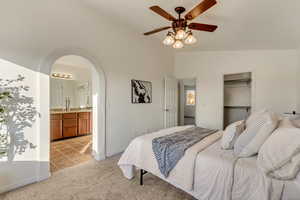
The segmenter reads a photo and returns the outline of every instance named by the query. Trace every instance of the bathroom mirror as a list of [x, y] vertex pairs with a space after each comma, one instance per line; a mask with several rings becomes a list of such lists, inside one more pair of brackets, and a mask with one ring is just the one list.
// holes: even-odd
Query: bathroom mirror
[[50, 83], [50, 88], [51, 92], [50, 101], [51, 109], [66, 109], [68, 103], [67, 100], [69, 100], [69, 107], [70, 109], [77, 108], [87, 108], [92, 106], [92, 100], [91, 95], [92, 97], [91, 83], [89, 82], [83, 82], [75, 80], [67, 80], [61, 79], [51, 78]]

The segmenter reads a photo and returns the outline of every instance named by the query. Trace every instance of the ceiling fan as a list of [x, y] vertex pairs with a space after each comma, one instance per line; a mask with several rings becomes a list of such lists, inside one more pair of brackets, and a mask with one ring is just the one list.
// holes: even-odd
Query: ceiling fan
[[217, 29], [216, 25], [203, 24], [199, 23], [187, 23], [194, 19], [201, 14], [212, 7], [217, 4], [216, 0], [204, 0], [185, 15], [182, 19], [181, 14], [187, 10], [183, 7], [176, 7], [174, 11], [178, 14], [178, 18], [174, 17], [158, 6], [154, 6], [150, 7], [151, 10], [159, 15], [172, 22], [171, 26], [162, 27], [148, 32], [144, 33], [144, 35], [149, 35], [166, 30], [171, 28], [174, 30], [168, 32], [166, 37], [163, 42], [166, 45], [173, 45], [173, 48], [181, 48], [186, 44], [193, 44], [197, 42], [197, 39], [192, 35], [192, 30], [202, 31], [213, 32]]

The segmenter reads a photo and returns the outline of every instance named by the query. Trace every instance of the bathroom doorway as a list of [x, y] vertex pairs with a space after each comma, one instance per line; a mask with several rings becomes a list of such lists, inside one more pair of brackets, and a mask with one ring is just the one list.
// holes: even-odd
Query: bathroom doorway
[[179, 103], [178, 108], [179, 106], [178, 119], [179, 125], [183, 126], [184, 125], [195, 125], [196, 123], [196, 79], [183, 79], [179, 80], [178, 88], [179, 93]]
[[50, 170], [52, 173], [65, 168], [71, 167], [90, 160], [93, 159], [92, 153], [93, 139], [93, 109], [94, 105], [93, 98], [93, 84], [95, 84], [95, 77], [93, 77], [94, 66], [86, 59], [80, 56], [72, 55], [67, 55], [56, 60], [52, 67], [50, 75]]

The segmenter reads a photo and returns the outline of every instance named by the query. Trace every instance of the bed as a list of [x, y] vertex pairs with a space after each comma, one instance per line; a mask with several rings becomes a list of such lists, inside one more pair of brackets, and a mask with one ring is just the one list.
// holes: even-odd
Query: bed
[[219, 131], [207, 137], [203, 140], [194, 145], [186, 151], [184, 157], [178, 163], [166, 179], [160, 172], [152, 148], [152, 139], [190, 128], [192, 126], [182, 126], [167, 129], [135, 138], [130, 144], [119, 160], [118, 164], [126, 178], [131, 179], [136, 175], [136, 168], [141, 169], [150, 173], [168, 182], [178, 188], [188, 193], [197, 199], [206, 200], [259, 200], [300, 200], [300, 184], [296, 181], [280, 181], [266, 177], [264, 173], [256, 166], [256, 157], [244, 158], [237, 159], [234, 155], [232, 150], [222, 150], [220, 147], [220, 139], [223, 131]]

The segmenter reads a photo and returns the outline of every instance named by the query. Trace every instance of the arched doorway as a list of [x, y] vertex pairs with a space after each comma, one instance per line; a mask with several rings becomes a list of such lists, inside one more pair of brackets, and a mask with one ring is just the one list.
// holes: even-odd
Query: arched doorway
[[[41, 117], [39, 125], [40, 137], [37, 142], [39, 145], [39, 160], [43, 161], [47, 161], [44, 165], [42, 161], [39, 169], [39, 173], [40, 179], [48, 178], [49, 174], [49, 160], [50, 149], [49, 145], [50, 137], [50, 128], [49, 124], [50, 120], [50, 100], [50, 79], [52, 67], [53, 65], [59, 58], [70, 55], [82, 57], [84, 59], [92, 65], [93, 75], [92, 79], [93, 83], [92, 90], [93, 107], [92, 105], [93, 121], [93, 135], [92, 139], [93, 143], [92, 148], [93, 157], [97, 160], [101, 160], [105, 159], [106, 155], [106, 88], [106, 84], [105, 75], [98, 60], [90, 54], [85, 51], [81, 49], [62, 49], [56, 51], [47, 57], [44, 61], [40, 66], [39, 82], [38, 87], [39, 92], [38, 99], [39, 109]], [[46, 176], [46, 170], [48, 173]]]

